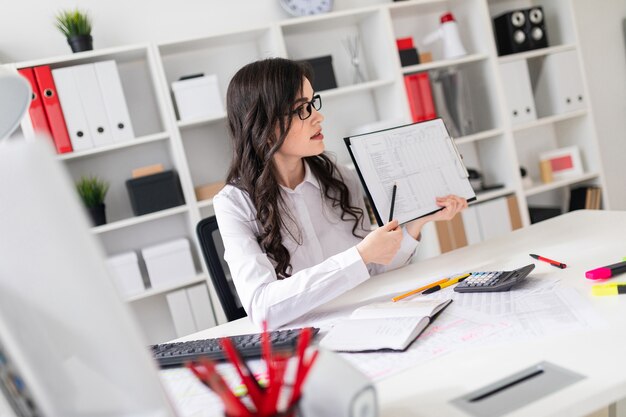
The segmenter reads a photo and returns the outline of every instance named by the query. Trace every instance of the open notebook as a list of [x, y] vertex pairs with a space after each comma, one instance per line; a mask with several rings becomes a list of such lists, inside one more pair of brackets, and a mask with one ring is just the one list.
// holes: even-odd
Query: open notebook
[[452, 300], [434, 300], [417, 299], [409, 301], [375, 303], [356, 309], [348, 319], [341, 321], [331, 329], [329, 333], [321, 340], [320, 346], [333, 351], [354, 352], [385, 350], [404, 351], [418, 337], [435, 317], [439, 313], [450, 304]]

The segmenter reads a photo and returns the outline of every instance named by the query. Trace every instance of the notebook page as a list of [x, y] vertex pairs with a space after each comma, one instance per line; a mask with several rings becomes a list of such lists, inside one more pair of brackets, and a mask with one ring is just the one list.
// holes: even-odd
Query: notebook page
[[354, 319], [342, 320], [320, 341], [320, 346], [329, 350], [351, 352], [379, 350], [381, 349], [404, 350], [427, 325], [429, 321], [425, 318], [413, 317], [409, 318]]
[[393, 184], [397, 183], [397, 191], [393, 216], [403, 223], [439, 209], [435, 202], [436, 198], [452, 194], [468, 199], [476, 196], [467, 178], [467, 173], [441, 118], [430, 121], [372, 133], [352, 138], [350, 147], [372, 198], [381, 218], [386, 221], [390, 210]]

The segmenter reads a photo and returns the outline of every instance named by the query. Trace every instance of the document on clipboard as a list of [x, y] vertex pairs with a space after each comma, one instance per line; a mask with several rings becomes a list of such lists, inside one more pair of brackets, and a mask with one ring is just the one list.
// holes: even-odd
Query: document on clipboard
[[379, 226], [383, 225], [390, 210], [394, 183], [397, 185], [394, 210], [394, 217], [402, 224], [435, 212], [442, 209], [436, 203], [436, 197], [451, 195], [457, 195], [469, 201], [475, 200], [476, 196], [469, 182], [469, 176], [454, 142], [441, 119], [426, 121], [344, 138], [344, 140], [366, 193], [369, 199]]

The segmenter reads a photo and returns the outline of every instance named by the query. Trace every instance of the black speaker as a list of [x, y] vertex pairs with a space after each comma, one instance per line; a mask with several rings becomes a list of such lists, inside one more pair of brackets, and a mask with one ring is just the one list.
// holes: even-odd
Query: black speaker
[[549, 46], [548, 45], [547, 35], [545, 25], [545, 15], [541, 6], [536, 6], [531, 8], [515, 10], [504, 13], [494, 18], [494, 26], [499, 55], [506, 55]]

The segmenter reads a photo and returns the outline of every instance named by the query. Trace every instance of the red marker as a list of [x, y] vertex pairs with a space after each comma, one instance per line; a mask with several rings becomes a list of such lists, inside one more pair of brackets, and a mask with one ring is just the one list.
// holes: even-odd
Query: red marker
[[535, 254], [528, 255], [535, 259], [546, 262], [554, 266], [562, 269], [566, 268], [567, 265], [563, 263], [546, 258]]

